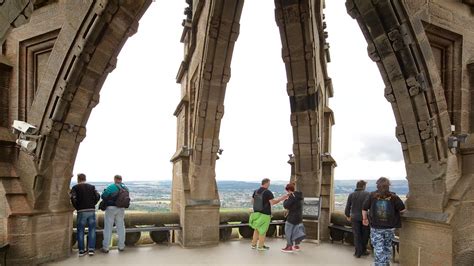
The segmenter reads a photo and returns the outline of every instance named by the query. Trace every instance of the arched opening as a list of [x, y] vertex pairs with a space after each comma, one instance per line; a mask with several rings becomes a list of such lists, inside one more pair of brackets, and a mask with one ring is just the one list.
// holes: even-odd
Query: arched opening
[[[274, 5], [271, 1], [247, 1], [244, 6], [240, 23], [240, 33], [234, 51], [232, 61], [232, 77], [229, 82], [226, 91], [225, 108], [226, 112], [221, 125], [220, 139], [221, 147], [224, 151], [221, 157], [216, 163], [216, 177], [219, 184], [229, 180], [251, 182], [255, 187], [244, 186], [248, 197], [241, 196], [237, 202], [233, 195], [220, 190], [221, 207], [243, 208], [247, 210], [251, 207], [249, 199], [264, 177], [273, 180], [270, 189], [277, 194], [282, 193], [282, 182], [288, 182], [291, 176], [290, 165], [286, 163], [288, 159], [288, 154], [292, 154], [292, 138], [291, 125], [289, 121], [289, 108], [288, 97], [285, 89], [286, 83], [284, 65], [281, 59], [281, 47], [278, 30], [275, 24]], [[275, 207], [281, 210], [281, 205]]]
[[[420, 1], [359, 1], [347, 0], [346, 5], [349, 14], [357, 20], [368, 43], [368, 55], [377, 65], [383, 78], [385, 99], [391, 104], [395, 115], [397, 140], [401, 143], [410, 189], [408, 204], [410, 211], [406, 217], [406, 226], [402, 235], [402, 253], [413, 260], [420, 249], [431, 251], [422, 254], [421, 261], [431, 265], [439, 260], [450, 262], [456, 254], [471, 254], [466, 250], [472, 241], [472, 232], [457, 227], [465, 225], [459, 210], [473, 210], [469, 202], [472, 170], [468, 166], [472, 160], [472, 151], [449, 142], [467, 132], [469, 127], [467, 103], [462, 100], [463, 91], [456, 88], [468, 86], [464, 63], [469, 61], [471, 43], [463, 40], [464, 36], [471, 38], [472, 32], [464, 30], [468, 24], [472, 5], [466, 1], [449, 2], [439, 1], [427, 3]], [[86, 134], [86, 125], [90, 112], [98, 102], [100, 88], [108, 73], [114, 69], [117, 55], [125, 41], [137, 28], [138, 21], [151, 1], [110, 1], [106, 3], [100, 1], [72, 2], [45, 1], [52, 5], [65, 4], [64, 13], [35, 12], [31, 19], [39, 29], [37, 36], [30, 36], [18, 28], [4, 47], [15, 67], [1, 68], [13, 77], [29, 72], [33, 61], [39, 67], [35, 74], [47, 73], [47, 78], [18, 84], [18, 106], [10, 107], [11, 117], [26, 119], [39, 127], [42, 137], [34, 155], [20, 153], [7, 169], [18, 169], [8, 186], [17, 190], [7, 195], [21, 206], [9, 218], [9, 237], [18, 238], [29, 232], [33, 239], [25, 245], [51, 248], [52, 253], [46, 252], [51, 259], [67, 253], [68, 239], [63, 236], [70, 233], [66, 227], [71, 221], [67, 197], [69, 181], [78, 147]], [[204, 56], [195, 61], [202, 63], [186, 82], [191, 81], [208, 92], [216, 87], [220, 94], [217, 98], [194, 107], [201, 112], [196, 118], [208, 124], [194, 124], [201, 135], [189, 141], [189, 146], [183, 145], [177, 154], [184, 162], [180, 170], [192, 170], [189, 176], [183, 171], [181, 192], [187, 205], [181, 206], [188, 218], [187, 230], [192, 231], [189, 221], [210, 212], [213, 223], [198, 227], [200, 233], [208, 229], [212, 236], [216, 231], [216, 197], [214, 164], [219, 145], [218, 132], [224, 109], [220, 101], [230, 76], [229, 64], [233, 45], [239, 32], [239, 20], [242, 2], [235, 0], [230, 7], [227, 1], [215, 1], [206, 6], [203, 23], [192, 25], [192, 21], [185, 21], [186, 37], [195, 37], [195, 26], [206, 28], [203, 45], [198, 47]], [[331, 114], [330, 110], [316, 109], [316, 103], [327, 101], [318, 93], [331, 92], [324, 66], [317, 72], [326, 84], [317, 84], [311, 72], [315, 59], [320, 60], [327, 49], [311, 47], [312, 27], [325, 28], [321, 20], [311, 20], [312, 8], [321, 8], [323, 1], [280, 1], [276, 1], [277, 7], [276, 18], [282, 34], [282, 55], [287, 67], [288, 89], [292, 111], [291, 121], [294, 131], [294, 151], [297, 158], [295, 179], [304, 183], [309, 192], [319, 185], [320, 155], [326, 152], [317, 145], [321, 131], [314, 135], [311, 127], [318, 123]], [[34, 248], [26, 248], [22, 256], [32, 261], [40, 261], [46, 257]], [[203, 12], [204, 0], [189, 9], [198, 12]], [[180, 106], [184, 108], [190, 106], [189, 98], [183, 97]], [[38, 228], [24, 227], [24, 220], [33, 221]], [[182, 63], [180, 73], [183, 77], [189, 66]], [[189, 162], [190, 147], [197, 159]], [[44, 243], [50, 237], [62, 240], [51, 243]], [[46, 225], [55, 224], [60, 230], [50, 230]], [[446, 245], [431, 245], [451, 238]], [[461, 14], [464, 21], [451, 20]], [[451, 124], [455, 124], [456, 131], [451, 133]], [[20, 46], [19, 54], [11, 51]], [[320, 42], [324, 43], [324, 36], [318, 36]], [[36, 89], [35, 99], [29, 98]], [[50, 53], [50, 59], [46, 60], [45, 53]], [[61, 23], [66, 16], [69, 23]], [[460, 12], [444, 12], [453, 9]]]
[[[172, 176], [172, 165], [169, 161], [176, 149], [176, 119], [172, 114], [176, 106], [175, 100], [179, 98], [180, 89], [175, 79], [182, 51], [179, 43], [184, 2], [153, 2], [140, 20], [140, 25], [137, 33], [127, 41], [117, 59], [117, 67], [107, 78], [100, 93], [100, 103], [93, 111], [87, 125], [87, 136], [81, 144], [74, 168], [74, 173], [85, 172], [89, 181], [111, 183], [115, 174], [121, 174], [125, 184], [140, 181], [150, 182], [142, 185], [136, 184], [139, 191], [132, 191], [132, 203], [131, 210], [144, 210], [169, 209], [170, 204], [151, 204], [152, 199], [170, 200], [171, 190], [169, 184], [165, 185], [169, 191], [159, 188], [159, 181], [170, 181]], [[167, 193], [164, 195], [150, 195], [156, 193]]]
[[391, 107], [384, 97], [384, 84], [376, 65], [368, 57], [366, 51], [367, 43], [355, 22], [349, 17], [343, 1], [326, 1], [326, 7], [325, 12], [329, 36], [328, 39], [331, 46], [331, 63], [327, 64], [332, 77], [335, 90], [335, 97], [331, 99], [331, 104], [336, 114], [336, 124], [333, 130], [333, 153], [338, 162], [338, 166], [335, 175], [335, 179], [344, 180], [353, 179], [355, 187], [355, 180], [374, 180], [381, 176], [385, 176], [391, 179], [406, 179], [406, 173], [400, 144], [395, 137], [395, 130], [396, 124]]

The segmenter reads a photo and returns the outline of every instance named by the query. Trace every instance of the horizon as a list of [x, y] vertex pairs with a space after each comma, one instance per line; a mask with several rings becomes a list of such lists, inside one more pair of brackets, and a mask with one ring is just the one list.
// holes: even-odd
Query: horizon
[[[240, 182], [253, 183], [257, 183], [261, 182], [261, 179], [249, 180], [228, 179], [224, 179], [222, 180], [216, 179], [217, 182]], [[154, 182], [167, 181], [172, 182], [172, 179], [157, 179], [155, 180], [129, 180], [124, 182], [124, 183], [131, 182]], [[112, 180], [90, 180], [92, 181], [87, 180], [87, 182], [92, 183], [112, 182]], [[356, 181], [361, 179], [334, 179], [335, 183], [337, 181]], [[271, 180], [271, 182], [276, 183], [285, 182], [289, 182], [288, 180], [274, 179], [276, 180]], [[400, 180], [407, 181], [407, 179], [405, 178], [390, 178], [390, 180], [396, 181]], [[375, 181], [378, 179], [362, 179], [369, 182], [371, 181]], [[70, 181], [75, 183], [75, 180]]]

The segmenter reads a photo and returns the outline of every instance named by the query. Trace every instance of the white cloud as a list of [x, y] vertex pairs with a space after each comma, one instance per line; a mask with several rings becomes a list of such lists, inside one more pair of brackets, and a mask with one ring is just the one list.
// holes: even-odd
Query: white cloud
[[400, 144], [393, 140], [396, 140], [395, 137], [381, 136], [373, 135], [364, 137], [362, 141], [364, 145], [361, 150], [359, 154], [360, 158], [365, 159], [369, 161], [388, 161], [399, 162], [403, 160], [403, 157]]

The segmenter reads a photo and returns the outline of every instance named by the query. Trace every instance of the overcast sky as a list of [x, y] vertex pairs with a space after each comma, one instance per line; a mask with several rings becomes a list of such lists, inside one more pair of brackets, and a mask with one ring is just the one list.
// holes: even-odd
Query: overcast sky
[[[109, 75], [101, 91], [100, 104], [94, 109], [87, 125], [87, 136], [80, 147], [73, 173], [86, 172], [89, 181], [100, 181], [111, 180], [114, 174], [121, 174], [126, 180], [169, 180], [172, 176], [172, 165], [169, 160], [176, 150], [176, 132], [177, 122], [173, 114], [180, 98], [180, 85], [175, 82], [176, 73], [183, 58], [183, 46], [180, 41], [185, 0], [158, 0], [153, 2], [141, 20], [138, 32], [127, 41], [118, 58], [117, 68]], [[292, 138], [289, 101], [286, 91], [286, 77], [281, 54], [281, 43], [274, 17], [274, 2], [269, 0], [246, 0], [242, 14], [240, 35], [235, 46], [231, 67], [232, 76], [227, 88], [225, 102], [225, 114], [222, 121], [220, 137], [221, 147], [224, 151], [217, 163], [216, 172], [218, 180], [259, 180], [266, 177], [276, 180], [289, 180], [290, 168], [287, 162], [288, 154], [292, 153]], [[328, 73], [333, 80], [335, 94], [329, 103], [335, 114], [336, 124], [333, 128], [332, 154], [338, 165], [335, 171], [335, 179], [375, 179], [382, 176], [398, 179], [406, 177], [400, 145], [394, 136], [395, 122], [390, 105], [383, 96], [384, 86], [376, 66], [367, 56], [366, 43], [356, 22], [346, 14], [344, 0], [329, 0], [325, 12], [328, 26], [331, 60]]]

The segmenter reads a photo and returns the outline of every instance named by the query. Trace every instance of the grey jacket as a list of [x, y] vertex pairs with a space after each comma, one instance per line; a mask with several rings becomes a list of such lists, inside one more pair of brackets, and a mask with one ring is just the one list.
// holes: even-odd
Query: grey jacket
[[354, 192], [349, 195], [346, 206], [345, 211], [345, 215], [352, 218], [352, 221], [362, 221], [362, 208], [364, 201], [369, 197], [370, 193], [362, 189], [356, 189]]

